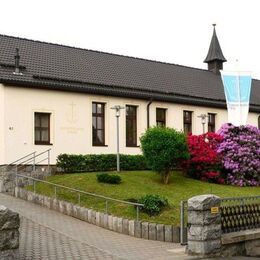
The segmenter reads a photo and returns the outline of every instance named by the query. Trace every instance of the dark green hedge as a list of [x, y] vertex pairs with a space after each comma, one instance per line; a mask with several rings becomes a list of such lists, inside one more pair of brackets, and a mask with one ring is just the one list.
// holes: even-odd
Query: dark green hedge
[[[84, 155], [64, 154], [60, 154], [57, 158], [57, 167], [60, 168], [62, 172], [80, 172], [107, 171], [111, 171], [116, 170], [116, 154], [92, 154]], [[120, 157], [120, 170], [144, 170], [148, 169], [145, 161], [143, 155], [126, 155], [122, 154]]]
[[111, 184], [120, 184], [122, 181], [120, 176], [115, 174], [101, 173], [102, 174], [97, 174], [97, 181], [99, 182]]

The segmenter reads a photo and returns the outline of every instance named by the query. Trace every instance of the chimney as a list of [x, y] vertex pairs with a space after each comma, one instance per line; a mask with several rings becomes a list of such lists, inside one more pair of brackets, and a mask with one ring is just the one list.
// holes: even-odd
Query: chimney
[[13, 73], [17, 75], [22, 75], [22, 73], [20, 71], [20, 64], [19, 66], [20, 59], [19, 50], [20, 49], [16, 48], [16, 55], [14, 56], [15, 60], [15, 71]]

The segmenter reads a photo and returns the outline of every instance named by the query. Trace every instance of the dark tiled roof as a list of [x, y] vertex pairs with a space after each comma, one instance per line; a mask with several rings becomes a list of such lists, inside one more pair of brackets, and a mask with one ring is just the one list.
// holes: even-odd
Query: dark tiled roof
[[[0, 35], [0, 82], [8, 84], [13, 84], [38, 88], [47, 88], [119, 96], [123, 96], [168, 101], [217, 107], [225, 107], [225, 98], [222, 84], [220, 76], [206, 70], [159, 62], [94, 51], [59, 45]], [[251, 110], [256, 111], [260, 111], [260, 81], [254, 80], [253, 82], [251, 100]], [[20, 49], [20, 64], [23, 75], [13, 75], [14, 56], [16, 47]]]
[[206, 59], [203, 61], [206, 63], [216, 60], [217, 60], [221, 61], [226, 62], [226, 60], [222, 52], [218, 39], [216, 34], [215, 25], [214, 26], [213, 33], [209, 49]]

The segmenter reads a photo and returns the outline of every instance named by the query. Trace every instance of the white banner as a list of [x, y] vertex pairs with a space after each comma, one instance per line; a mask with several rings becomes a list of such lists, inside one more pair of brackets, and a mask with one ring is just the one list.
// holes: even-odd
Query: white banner
[[236, 126], [246, 125], [249, 109], [249, 104], [252, 78], [249, 72], [231, 72], [221, 71], [222, 82], [223, 82], [226, 99], [228, 112], [228, 122]]

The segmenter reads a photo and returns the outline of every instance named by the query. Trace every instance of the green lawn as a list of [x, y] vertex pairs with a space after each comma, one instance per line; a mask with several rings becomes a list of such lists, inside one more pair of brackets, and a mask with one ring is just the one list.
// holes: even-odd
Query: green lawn
[[[157, 194], [168, 199], [171, 208], [164, 210], [159, 216], [151, 217], [143, 213], [140, 215], [140, 219], [159, 223], [179, 225], [179, 206], [181, 200], [186, 200], [191, 197], [196, 195], [212, 193], [221, 197], [253, 196], [260, 194], [260, 188], [254, 187], [236, 187], [224, 185], [212, 184], [184, 177], [180, 172], [174, 172], [171, 177], [169, 185], [164, 185], [160, 183], [160, 177], [156, 173], [149, 171], [133, 171], [120, 173], [122, 180], [121, 185], [115, 185], [98, 183], [96, 179], [96, 173], [67, 174], [48, 177], [48, 181], [82, 190], [123, 200], [133, 198], [137, 199], [146, 194]], [[109, 202], [109, 213], [118, 216], [126, 217], [130, 219], [134, 219], [136, 215], [135, 208], [121, 204]], [[101, 211], [105, 210], [105, 204], [103, 200], [87, 196], [81, 196], [81, 205]], [[76, 203], [78, 198], [77, 194], [57, 189], [58, 198]], [[49, 185], [37, 183], [36, 188], [36, 192], [50, 196], [54, 196], [54, 189]], [[30, 191], [33, 188], [29, 187]]]

